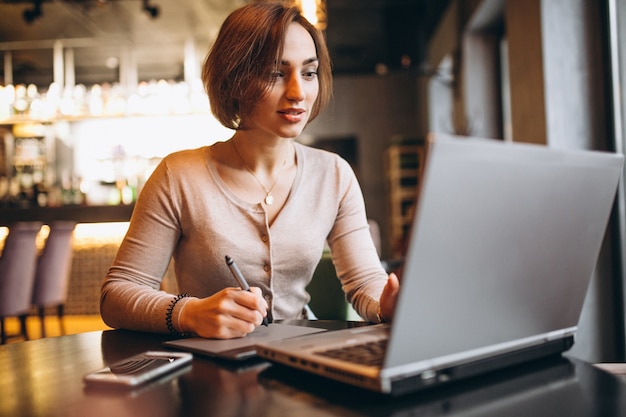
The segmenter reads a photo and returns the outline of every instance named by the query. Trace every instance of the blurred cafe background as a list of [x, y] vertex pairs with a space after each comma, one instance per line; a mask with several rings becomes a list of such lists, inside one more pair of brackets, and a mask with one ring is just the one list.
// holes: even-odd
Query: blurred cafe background
[[[382, 259], [401, 258], [424, 164], [424, 138], [429, 131], [544, 144], [548, 146], [623, 151], [623, 69], [626, 10], [625, 0], [282, 0], [295, 4], [326, 33], [335, 75], [334, 99], [328, 109], [297, 140], [339, 153], [351, 163], [361, 181], [370, 221], [378, 226]], [[135, 200], [143, 184], [161, 158], [171, 152], [228, 139], [232, 133], [213, 118], [199, 76], [201, 64], [225, 16], [248, 0], [0, 0], [0, 242], [4, 242], [12, 222], [37, 221], [43, 224], [36, 244], [42, 252], [50, 225], [57, 221], [75, 222], [67, 296], [63, 302], [65, 317], [91, 317], [90, 326], [103, 326], [98, 317], [99, 286], [125, 232]], [[581, 336], [572, 353], [593, 362], [625, 360], [624, 275], [625, 256], [624, 195], [622, 188], [581, 321]], [[163, 288], [175, 292], [175, 283], [169, 273]]]

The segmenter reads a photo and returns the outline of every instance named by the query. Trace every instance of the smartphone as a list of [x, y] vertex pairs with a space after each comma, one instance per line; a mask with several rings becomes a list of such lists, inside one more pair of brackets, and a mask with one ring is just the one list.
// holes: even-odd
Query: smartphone
[[133, 387], [138, 386], [165, 374], [178, 370], [191, 363], [193, 355], [187, 352], [147, 351], [140, 354], [136, 355], [115, 363], [102, 369], [89, 373], [84, 376], [84, 383], [91, 385], [104, 385], [114, 387]]

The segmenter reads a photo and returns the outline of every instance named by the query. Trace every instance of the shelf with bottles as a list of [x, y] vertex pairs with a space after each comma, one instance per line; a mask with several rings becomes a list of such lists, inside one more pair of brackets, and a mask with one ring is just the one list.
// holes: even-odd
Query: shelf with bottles
[[53, 82], [44, 92], [34, 85], [0, 85], [0, 125], [11, 125], [30, 122], [47, 123], [58, 121], [77, 121], [89, 119], [147, 116], [185, 115], [192, 114], [208, 114], [210, 110], [208, 100], [199, 79], [191, 83], [160, 80], [159, 81], [141, 82], [134, 91], [129, 92], [118, 84], [97, 84], [90, 86], [78, 85], [62, 88]]
[[8, 131], [0, 132], [0, 146], [2, 150], [0, 157], [3, 169], [0, 173], [0, 206], [5, 207], [16, 207], [21, 208], [37, 206], [48, 206], [50, 186], [55, 180], [54, 147], [54, 133], [50, 126], [39, 124], [21, 124], [15, 126], [10, 135]]
[[[211, 115], [204, 91], [192, 99], [192, 90], [197, 93], [197, 89], [175, 83], [141, 83], [136, 93], [124, 96], [120, 93], [117, 105], [91, 108], [77, 103], [85, 103], [85, 99], [77, 100], [74, 105], [46, 107], [52, 96], [49, 90], [38, 95], [40, 101], [29, 99], [31, 104], [9, 105], [6, 98], [7, 88], [0, 86], [0, 98], [4, 93], [4, 115], [12, 114], [0, 119], [0, 140], [12, 145], [4, 155], [0, 152], [0, 204], [14, 203], [21, 186], [13, 174], [15, 166], [12, 152], [14, 140], [20, 130], [37, 128], [47, 132], [45, 136], [51, 138], [45, 151], [48, 162], [42, 187], [46, 194], [48, 206], [77, 204], [98, 205], [128, 204], [134, 201], [142, 185], [163, 156], [176, 151], [208, 145], [232, 137], [232, 131], [224, 127]], [[20, 86], [19, 97], [29, 96], [28, 87]], [[33, 198], [18, 199], [20, 204], [32, 204]], [[2, 172], [1, 168], [11, 162], [11, 172]], [[114, 87], [102, 85], [102, 90], [113, 91]], [[85, 91], [79, 88], [76, 97], [83, 97]], [[16, 95], [14, 87], [10, 95], [13, 101]], [[32, 87], [30, 97], [35, 97]], [[95, 90], [89, 89], [88, 94]]]

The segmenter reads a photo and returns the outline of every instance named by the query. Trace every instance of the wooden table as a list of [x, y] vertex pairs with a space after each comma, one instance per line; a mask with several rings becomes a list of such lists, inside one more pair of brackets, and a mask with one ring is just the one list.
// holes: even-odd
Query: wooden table
[[[398, 398], [385, 397], [256, 360], [241, 366], [198, 356], [184, 373], [160, 380], [134, 391], [101, 392], [86, 389], [82, 381], [83, 374], [148, 349], [159, 349], [166, 336], [120, 331], [98, 331], [0, 346], [0, 416], [61, 416], [65, 417], [218, 416], [222, 417], [249, 416], [283, 417], [306, 416], [457, 416], [626, 416], [626, 384], [619, 378], [581, 361], [563, 358], [538, 362], [518, 368]], [[320, 321], [306, 324], [324, 327], [345, 327], [346, 323]]]

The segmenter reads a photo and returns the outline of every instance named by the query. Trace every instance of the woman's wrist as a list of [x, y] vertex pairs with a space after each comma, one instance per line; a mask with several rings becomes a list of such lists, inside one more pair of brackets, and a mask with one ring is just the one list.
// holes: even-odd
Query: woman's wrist
[[[166, 311], [166, 317], [165, 319], [167, 328], [170, 334], [178, 336], [187, 336], [190, 334], [184, 330], [184, 326], [181, 323], [182, 312], [184, 308], [186, 303], [180, 301], [186, 298], [190, 295], [183, 293], [178, 295], [173, 299], [170, 302]], [[176, 313], [175, 315], [175, 309], [177, 306], [180, 307]], [[176, 326], [174, 326], [174, 317], [176, 317]]]

